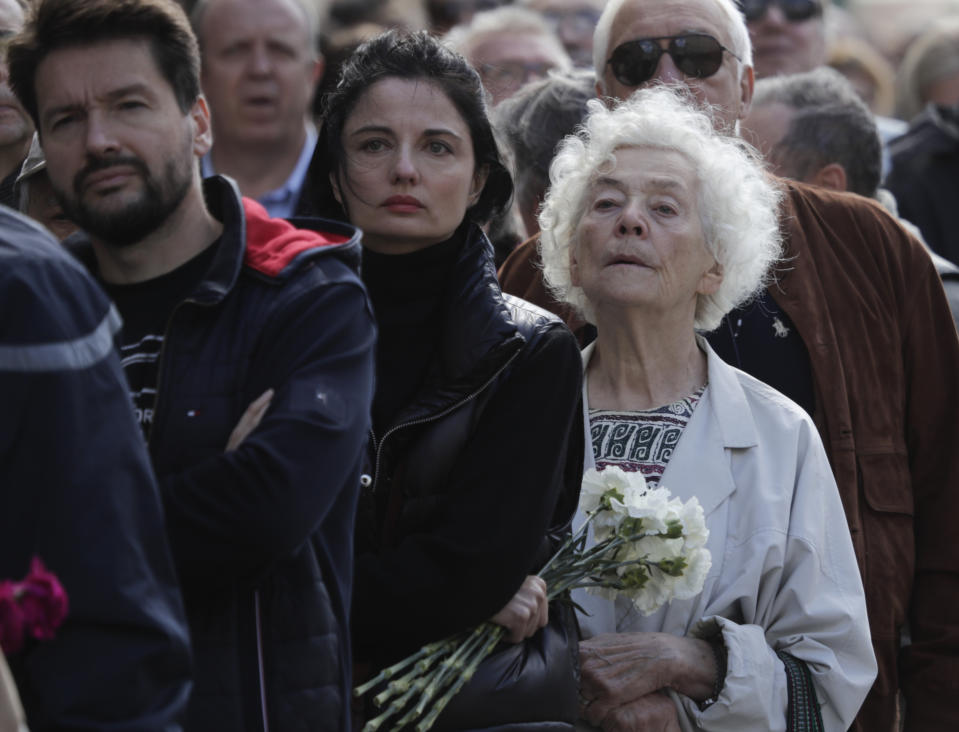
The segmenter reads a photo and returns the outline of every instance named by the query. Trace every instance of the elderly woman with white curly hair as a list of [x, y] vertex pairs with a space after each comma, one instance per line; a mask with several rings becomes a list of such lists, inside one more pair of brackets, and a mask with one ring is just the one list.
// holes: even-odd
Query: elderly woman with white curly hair
[[705, 510], [712, 563], [701, 595], [671, 603], [649, 616], [641, 616], [629, 602], [580, 596], [586, 640], [581, 645], [583, 718], [605, 730], [844, 730], [850, 725], [876, 674], [861, 580], [838, 492], [816, 428], [806, 413], [779, 392], [721, 361], [698, 333], [717, 327], [725, 313], [753, 296], [764, 284], [780, 252], [776, 188], [742, 142], [716, 134], [708, 117], [669, 88], [645, 89], [612, 111], [595, 102], [580, 134], [566, 139], [551, 167], [551, 186], [540, 215], [542, 256], [547, 284], [597, 326], [598, 338], [584, 352], [587, 435], [593, 447], [586, 466], [641, 471], [650, 486], [660, 483], [685, 501], [695, 495]]

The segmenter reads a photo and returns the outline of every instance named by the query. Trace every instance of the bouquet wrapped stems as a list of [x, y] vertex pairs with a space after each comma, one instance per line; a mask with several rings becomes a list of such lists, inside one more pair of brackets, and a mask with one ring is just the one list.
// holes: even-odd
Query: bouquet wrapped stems
[[[547, 584], [547, 598], [551, 601], [581, 587], [613, 597], [618, 594], [630, 597], [641, 612], [650, 613], [672, 598], [689, 598], [701, 591], [711, 560], [704, 546], [707, 537], [702, 510], [695, 498], [686, 503], [670, 498], [666, 488], [647, 490], [642, 476], [615, 469], [586, 472], [580, 506], [587, 518], [581, 527], [567, 538], [538, 574]], [[427, 645], [390, 667], [353, 691], [358, 697], [378, 688], [372, 704], [383, 711], [364, 725], [364, 732], [374, 732], [390, 722], [389, 730], [413, 726], [417, 732], [427, 732], [451, 700], [471, 679], [482, 661], [491, 654], [505, 633], [505, 628], [487, 621], [470, 630]], [[593, 532], [593, 545], [588, 543], [590, 528]]]

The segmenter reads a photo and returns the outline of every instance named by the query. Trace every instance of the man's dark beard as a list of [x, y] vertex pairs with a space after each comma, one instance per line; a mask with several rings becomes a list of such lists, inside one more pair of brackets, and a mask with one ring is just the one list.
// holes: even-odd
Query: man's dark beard
[[[184, 175], [178, 170], [176, 160], [166, 160], [161, 180], [154, 179], [143, 160], [133, 156], [111, 157], [88, 158], [88, 164], [75, 175], [73, 186], [73, 196], [65, 196], [60, 190], [55, 190], [56, 196], [68, 217], [86, 232], [108, 245], [122, 247], [133, 245], [158, 229], [176, 209], [184, 199], [192, 182], [192, 176], [188, 168]], [[142, 195], [122, 209], [108, 212], [100, 212], [85, 205], [82, 200], [83, 182], [88, 175], [115, 166], [124, 166], [135, 169], [143, 181]]]

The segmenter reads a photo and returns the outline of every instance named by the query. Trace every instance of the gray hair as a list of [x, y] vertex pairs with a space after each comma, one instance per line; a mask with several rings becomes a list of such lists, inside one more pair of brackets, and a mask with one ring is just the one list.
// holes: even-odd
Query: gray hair
[[564, 137], [572, 133], [587, 114], [587, 102], [594, 98], [594, 77], [591, 70], [577, 69], [565, 73], [553, 72], [548, 78], [529, 83], [513, 96], [500, 103], [492, 112], [494, 125], [511, 151], [515, 167], [514, 178], [518, 202], [522, 209], [532, 211], [535, 201], [546, 190], [549, 180], [549, 168], [557, 146]]
[[898, 71], [895, 84], [896, 116], [903, 120], [910, 121], [923, 111], [926, 101], [925, 93], [930, 85], [941, 79], [959, 72], [959, 17], [937, 20], [933, 29], [921, 35], [909, 45]]
[[564, 71], [573, 65], [568, 54], [557, 36], [539, 13], [523, 7], [506, 5], [489, 10], [476, 13], [468, 23], [457, 25], [445, 34], [442, 39], [443, 44], [465, 57], [472, 62], [472, 54], [480, 42], [491, 36], [519, 33], [542, 36], [555, 52], [558, 62], [557, 67]]
[[752, 104], [754, 109], [777, 102], [796, 110], [787, 133], [774, 147], [776, 162], [783, 164], [787, 176], [801, 181], [823, 166], [832, 163], [840, 163], [846, 172], [848, 190], [872, 198], [881, 180], [881, 145], [874, 117], [847, 79], [842, 74], [828, 67], [821, 67], [810, 72], [764, 79], [757, 82]]
[[[729, 35], [730, 50], [741, 60], [740, 75], [743, 68], [753, 66], [752, 46], [744, 16], [733, 0], [714, 0], [727, 22], [726, 29]], [[593, 58], [597, 84], [604, 85], [604, 74], [610, 52], [609, 46], [613, 24], [622, 8], [629, 2], [640, 2], [644, 0], [609, 0], [605, 7], [594, 32]], [[646, 0], [651, 3], [658, 0]]]
[[739, 140], [716, 132], [709, 114], [696, 110], [690, 98], [673, 88], [657, 86], [639, 91], [610, 111], [597, 100], [590, 102], [590, 112], [579, 134], [565, 139], [550, 169], [551, 186], [539, 218], [541, 233], [540, 247], [545, 281], [558, 300], [569, 303], [588, 320], [595, 322], [595, 314], [582, 288], [572, 285], [570, 273], [570, 251], [578, 246], [578, 224], [584, 214], [588, 192], [597, 177], [616, 167], [616, 150], [624, 148], [647, 147], [678, 152], [691, 160], [698, 179], [698, 206], [706, 249], [722, 268], [723, 281], [715, 294], [698, 296], [694, 326], [701, 331], [715, 330], [726, 313], [751, 298], [766, 284], [770, 268], [782, 252], [778, 221], [778, 207], [781, 195], [765, 173], [755, 152]]

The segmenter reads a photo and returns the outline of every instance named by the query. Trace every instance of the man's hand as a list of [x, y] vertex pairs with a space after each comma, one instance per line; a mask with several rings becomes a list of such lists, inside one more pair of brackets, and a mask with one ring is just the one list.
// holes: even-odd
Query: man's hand
[[714, 687], [716, 672], [715, 660], [708, 643], [702, 640], [679, 637], [664, 633], [640, 633], [603, 634], [580, 643], [582, 716], [594, 726], [601, 726], [613, 711], [631, 704], [661, 689], [669, 687], [698, 701], [704, 700], [710, 696]]
[[508, 603], [489, 620], [494, 623], [505, 627], [508, 633], [507, 640], [512, 643], [517, 643], [532, 635], [540, 628], [544, 627], [548, 621], [548, 606], [546, 584], [542, 579], [536, 576], [527, 576], [523, 584]]
[[237, 449], [242, 442], [255, 430], [271, 403], [274, 392], [272, 388], [267, 390], [249, 405], [231, 434], [226, 447], [227, 452]]

